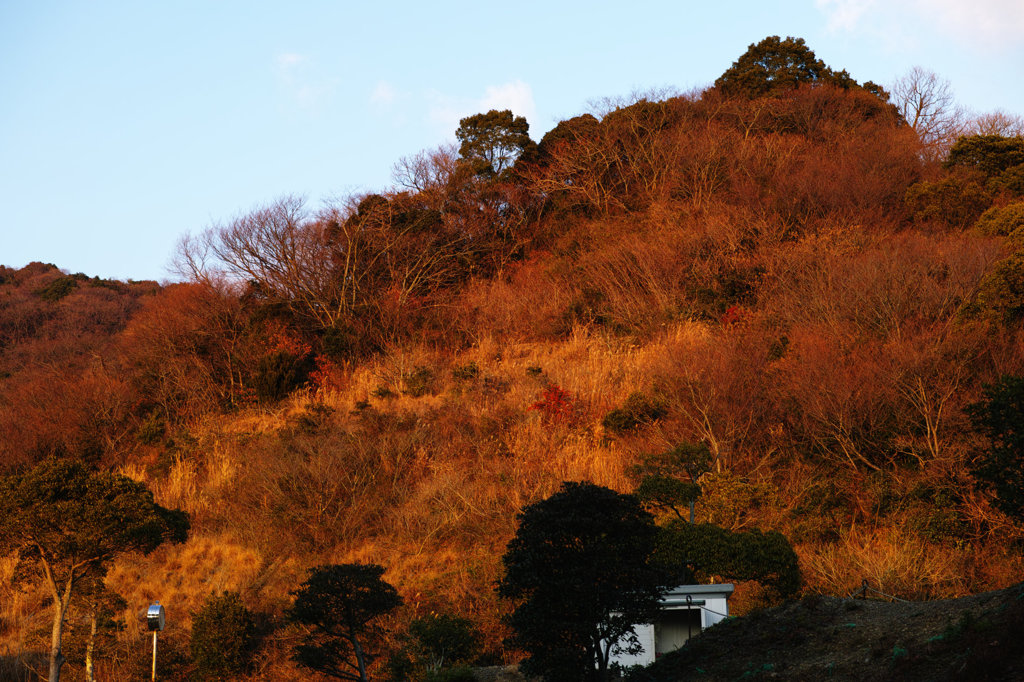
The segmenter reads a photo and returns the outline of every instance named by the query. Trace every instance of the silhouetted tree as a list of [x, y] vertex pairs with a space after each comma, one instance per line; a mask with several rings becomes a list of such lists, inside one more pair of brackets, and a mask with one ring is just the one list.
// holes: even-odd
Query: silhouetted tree
[[559, 492], [524, 509], [519, 515], [520, 525], [503, 558], [505, 574], [498, 587], [499, 596], [515, 601], [515, 609], [507, 620], [514, 632], [511, 643], [529, 652], [522, 665], [524, 672], [550, 681], [591, 680], [603, 682], [609, 679], [608, 661], [613, 649], [634, 650], [637, 643], [633, 625], [649, 621], [656, 613], [664, 585], [664, 576], [649, 563], [658, 529], [635, 497], [589, 483], [565, 482]]
[[299, 664], [334, 678], [364, 682], [369, 679], [369, 666], [376, 657], [375, 649], [382, 632], [373, 620], [401, 605], [402, 600], [394, 588], [381, 578], [385, 569], [379, 565], [344, 564], [321, 566], [311, 569], [306, 580], [294, 593], [295, 601], [287, 615], [292, 622], [312, 626], [304, 642], [296, 648], [293, 658]]

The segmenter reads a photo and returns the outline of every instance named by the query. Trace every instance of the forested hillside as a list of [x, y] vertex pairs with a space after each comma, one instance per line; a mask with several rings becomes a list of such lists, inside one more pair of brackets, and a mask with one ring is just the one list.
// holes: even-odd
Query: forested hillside
[[[463, 616], [481, 633], [474, 663], [515, 663], [523, 654], [503, 644], [510, 606], [494, 592], [519, 511], [573, 481], [588, 481], [629, 494], [662, 452], [704, 452], [697, 468], [660, 459], [659, 476], [698, 485], [694, 520], [729, 531], [777, 531], [796, 549], [802, 593], [846, 596], [863, 583], [907, 599], [948, 598], [1010, 586], [1023, 570], [1020, 472], [1013, 416], [1024, 402], [1024, 125], [1014, 116], [988, 116], [934, 129], [909, 98], [823, 65], [800, 40], [775, 38], [752, 47], [706, 91], [625, 98], [562, 122], [535, 143], [524, 119], [496, 110], [463, 119], [454, 145], [399, 159], [393, 188], [320, 206], [286, 196], [185, 238], [175, 259], [183, 280], [165, 285], [100, 281], [35, 263], [18, 270], [0, 267], [0, 464], [9, 476], [54, 457], [77, 459], [147, 484], [160, 506], [189, 513], [190, 539], [110, 562], [104, 585], [126, 602], [111, 608], [95, 654], [99, 679], [125, 679], [148, 671], [149, 642], [136, 613], [157, 599], [169, 610], [160, 650], [164, 680], [199, 674], [190, 635], [193, 616], [212, 597], [237, 592], [254, 619], [255, 646], [232, 679], [309, 679], [289, 656], [304, 634], [284, 617], [309, 568], [325, 564], [378, 563], [404, 603], [385, 617], [379, 680], [413, 620], [434, 614]], [[18, 582], [16, 552], [0, 562], [0, 640], [9, 670], [48, 649], [50, 595], [37, 584]], [[771, 581], [717, 564], [693, 565], [699, 580], [737, 580], [734, 612], [744, 613], [781, 598]], [[82, 669], [89, 624], [73, 602], [65, 634], [68, 676]], [[677, 516], [647, 497], [660, 522]]]

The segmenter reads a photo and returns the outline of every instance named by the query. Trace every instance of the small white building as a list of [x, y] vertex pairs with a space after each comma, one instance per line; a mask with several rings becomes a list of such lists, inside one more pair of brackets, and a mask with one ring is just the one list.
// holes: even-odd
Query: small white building
[[664, 654], [681, 648], [690, 637], [728, 617], [728, 599], [734, 591], [734, 585], [728, 584], [684, 585], [670, 589], [662, 598], [661, 610], [653, 623], [635, 625], [634, 630], [643, 649], [638, 654], [613, 653], [610, 662], [626, 667], [637, 665], [648, 665]]

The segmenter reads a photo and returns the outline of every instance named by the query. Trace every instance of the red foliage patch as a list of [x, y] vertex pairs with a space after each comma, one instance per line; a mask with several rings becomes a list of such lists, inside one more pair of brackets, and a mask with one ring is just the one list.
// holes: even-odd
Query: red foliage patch
[[545, 420], [553, 422], [565, 422], [571, 417], [574, 407], [572, 395], [558, 385], [552, 384], [547, 387], [540, 393], [539, 400], [530, 405], [529, 410], [535, 410], [540, 412]]

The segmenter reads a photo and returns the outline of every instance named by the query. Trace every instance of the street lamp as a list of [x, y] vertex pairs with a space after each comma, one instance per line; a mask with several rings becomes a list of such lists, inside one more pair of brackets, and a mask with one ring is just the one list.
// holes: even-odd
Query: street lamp
[[149, 606], [146, 616], [147, 629], [153, 632], [153, 649], [152, 672], [152, 680], [155, 682], [156, 678], [157, 633], [165, 628], [165, 608], [157, 602], [155, 603]]

